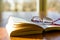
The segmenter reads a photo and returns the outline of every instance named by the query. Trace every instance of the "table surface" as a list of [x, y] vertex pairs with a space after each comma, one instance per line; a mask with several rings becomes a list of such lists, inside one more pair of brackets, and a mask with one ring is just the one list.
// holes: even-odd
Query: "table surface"
[[[10, 37], [11, 40], [60, 40], [60, 32], [58, 31], [54, 31], [56, 32], [47, 32], [43, 34], [39, 34], [31, 35], [24, 36], [16, 37]], [[9, 38], [7, 32], [5, 28], [0, 28], [0, 40], [9, 40]]]

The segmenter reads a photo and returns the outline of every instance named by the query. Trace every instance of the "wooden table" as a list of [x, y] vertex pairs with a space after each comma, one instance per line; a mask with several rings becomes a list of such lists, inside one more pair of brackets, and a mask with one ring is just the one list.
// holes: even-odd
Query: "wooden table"
[[[16, 37], [10, 37], [11, 40], [60, 40], [60, 31], [56, 31], [54, 32], [47, 32], [43, 34], [39, 34], [31, 35], [24, 36]], [[5, 28], [0, 28], [0, 40], [9, 40], [9, 38], [7, 32]]]

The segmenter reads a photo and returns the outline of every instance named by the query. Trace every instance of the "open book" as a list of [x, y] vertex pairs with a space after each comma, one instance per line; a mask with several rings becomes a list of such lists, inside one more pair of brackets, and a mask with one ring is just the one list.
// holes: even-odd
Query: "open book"
[[10, 34], [10, 36], [18, 36], [25, 35], [36, 34], [43, 33], [49, 31], [56, 30], [60, 30], [60, 26], [52, 25], [44, 25], [43, 23], [39, 25], [35, 23], [27, 21], [23, 19], [15, 17], [10, 17], [6, 26], [7, 30]]

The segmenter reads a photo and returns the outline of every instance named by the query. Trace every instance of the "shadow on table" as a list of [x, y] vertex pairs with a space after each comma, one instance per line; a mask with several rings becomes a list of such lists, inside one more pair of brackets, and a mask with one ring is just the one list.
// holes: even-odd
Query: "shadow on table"
[[45, 33], [44, 36], [46, 39], [47, 40], [60, 40], [60, 30], [58, 31], [54, 30], [56, 31], [50, 31]]

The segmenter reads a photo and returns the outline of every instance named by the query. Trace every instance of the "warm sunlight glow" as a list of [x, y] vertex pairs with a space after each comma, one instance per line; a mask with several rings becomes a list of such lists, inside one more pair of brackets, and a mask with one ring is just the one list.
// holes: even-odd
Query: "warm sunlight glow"
[[14, 25], [15, 24], [26, 23], [24, 22], [30, 23], [28, 22], [27, 21], [23, 19], [10, 16], [8, 22], [6, 26], [7, 31], [10, 37], [11, 32], [15, 30], [21, 29], [23, 28], [15, 28]]
[[9, 24], [6, 28], [9, 35], [10, 37], [11, 32], [15, 29], [10, 25]]
[[13, 25], [14, 23], [11, 17], [10, 17], [7, 25], [6, 26], [7, 31], [10, 37], [10, 33], [14, 30]]

